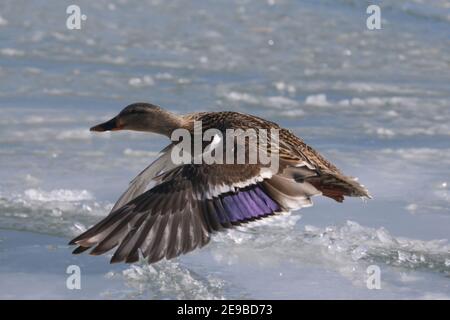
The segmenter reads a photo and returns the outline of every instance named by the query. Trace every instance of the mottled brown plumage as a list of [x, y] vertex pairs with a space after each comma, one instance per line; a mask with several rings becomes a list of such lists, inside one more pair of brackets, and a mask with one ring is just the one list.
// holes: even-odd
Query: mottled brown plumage
[[[91, 129], [92, 131], [131, 130], [154, 132], [168, 136], [177, 128], [187, 129], [193, 138], [195, 131], [195, 124], [201, 121], [203, 133], [209, 129], [218, 129], [225, 137], [226, 129], [279, 129], [279, 148], [275, 151], [279, 157], [279, 166], [275, 169], [262, 162], [237, 164], [174, 164], [170, 153], [178, 143], [174, 141], [161, 152], [161, 156], [135, 178], [127, 190], [117, 201], [110, 214], [97, 224], [70, 242], [79, 246], [73, 252], [80, 253], [92, 248], [90, 253], [94, 255], [102, 254], [117, 247], [110, 262], [136, 262], [141, 254], [150, 263], [175, 257], [203, 246], [209, 242], [210, 234], [261, 218], [311, 205], [311, 197], [320, 194], [340, 202], [346, 197], [370, 197], [366, 189], [352, 178], [345, 176], [331, 163], [289, 130], [279, 127], [276, 123], [251, 115], [235, 112], [204, 112], [178, 116], [151, 104], [137, 103], [127, 107], [116, 117]], [[205, 141], [203, 145], [204, 149], [215, 141]], [[235, 140], [233, 147], [238, 147]]]

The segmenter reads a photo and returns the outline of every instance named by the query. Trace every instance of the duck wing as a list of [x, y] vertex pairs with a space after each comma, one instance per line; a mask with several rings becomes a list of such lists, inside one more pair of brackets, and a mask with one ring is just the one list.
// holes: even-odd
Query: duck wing
[[139, 258], [139, 252], [150, 264], [164, 258], [169, 259], [202, 247], [208, 243], [212, 233], [265, 217], [311, 204], [310, 196], [321, 193], [309, 183], [296, 181], [302, 174], [305, 178], [316, 174], [305, 166], [296, 170], [290, 167], [280, 173], [274, 173], [269, 168], [251, 164], [243, 165], [201, 165], [189, 164], [176, 167], [158, 176], [158, 182], [155, 186], [113, 211], [100, 222], [70, 242], [79, 246], [73, 253], [79, 253], [92, 248], [90, 254], [99, 255], [117, 247], [110, 262], [136, 262]]
[[151, 182], [153, 178], [162, 173], [172, 169], [177, 166], [171, 161], [171, 151], [175, 144], [170, 144], [163, 149], [160, 153], [158, 158], [154, 161], [130, 182], [128, 189], [123, 193], [112, 208], [111, 212], [115, 211], [147, 190], [151, 187]]

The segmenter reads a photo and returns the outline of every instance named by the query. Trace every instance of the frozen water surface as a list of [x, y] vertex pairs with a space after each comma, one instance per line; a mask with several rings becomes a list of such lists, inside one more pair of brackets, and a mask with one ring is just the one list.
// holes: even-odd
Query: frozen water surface
[[[107, 298], [172, 299], [295, 298], [450, 299], [450, 2], [446, 1], [381, 1], [383, 30], [370, 32], [365, 26], [367, 1], [336, 0], [292, 1], [281, 0], [267, 1], [245, 0], [205, 2], [165, 1], [106, 1], [78, 1], [82, 12], [88, 16], [81, 30], [69, 31], [65, 27], [67, 1], [1, 1], [0, 13], [0, 298]], [[134, 175], [146, 166], [167, 143], [162, 137], [136, 133], [92, 134], [87, 129], [135, 101], [149, 101], [181, 113], [204, 110], [235, 110], [259, 115], [287, 126], [338, 165], [345, 173], [358, 177], [369, 189], [375, 200], [348, 199], [343, 205], [317, 198], [313, 207], [285, 216], [215, 236], [209, 246], [177, 259], [154, 264], [108, 265], [108, 257], [72, 256], [67, 241], [103, 217]], [[75, 263], [82, 270], [82, 290], [66, 289], [66, 268]], [[381, 290], [366, 289], [367, 266], [378, 265], [381, 271]]]

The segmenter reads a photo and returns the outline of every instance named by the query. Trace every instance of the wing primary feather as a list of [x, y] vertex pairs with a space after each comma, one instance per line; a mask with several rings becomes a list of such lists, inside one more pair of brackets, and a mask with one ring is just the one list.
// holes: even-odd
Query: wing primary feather
[[138, 239], [136, 241], [133, 247], [130, 251], [126, 258], [126, 263], [135, 262], [139, 259], [139, 249], [143, 250], [142, 249], [142, 246], [144, 241], [148, 235], [157, 217], [157, 215], [150, 215], [147, 219], [147, 220], [143, 222], [143, 226], [139, 233]]
[[117, 226], [99, 243], [97, 245], [90, 253], [92, 255], [99, 255], [104, 253], [110, 250], [116, 246], [119, 242], [121, 237], [125, 236], [122, 231], [126, 228], [129, 222], [133, 218], [133, 214], [130, 210], [123, 218]]
[[134, 237], [139, 234], [139, 230], [141, 230], [142, 225], [143, 221], [147, 218], [147, 214], [143, 213], [138, 213], [141, 215], [134, 224], [120, 243], [113, 256], [111, 259], [112, 263], [123, 261], [129, 254], [132, 247], [137, 239], [133, 242]]

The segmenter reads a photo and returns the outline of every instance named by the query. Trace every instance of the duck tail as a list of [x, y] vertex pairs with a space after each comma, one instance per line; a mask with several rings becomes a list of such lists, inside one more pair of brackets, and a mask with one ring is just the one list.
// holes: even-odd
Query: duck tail
[[363, 198], [372, 199], [367, 188], [359, 183], [356, 178], [345, 176], [339, 173], [324, 171], [319, 176], [311, 178], [307, 180], [309, 182], [315, 187], [322, 192], [323, 196], [331, 198], [338, 202], [343, 202], [345, 196], [352, 197], [359, 197]]

